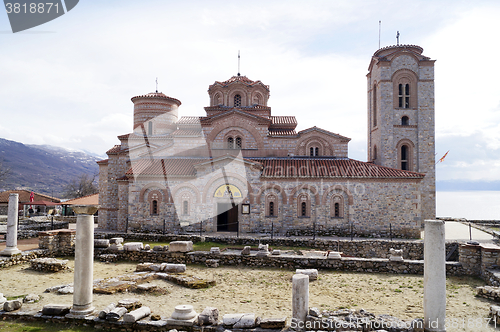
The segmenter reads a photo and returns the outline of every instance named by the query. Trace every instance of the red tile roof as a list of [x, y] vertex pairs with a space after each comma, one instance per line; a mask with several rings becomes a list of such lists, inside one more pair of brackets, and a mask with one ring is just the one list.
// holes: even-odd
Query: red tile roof
[[110, 155], [114, 154], [118, 154], [121, 150], [121, 145], [115, 145], [115, 146], [107, 151], [106, 154]]
[[420, 179], [424, 177], [424, 174], [408, 171], [399, 170], [346, 158], [322, 157], [317, 157], [313, 158], [307, 157], [286, 157], [282, 158], [248, 158], [248, 159], [260, 162], [264, 168], [262, 173], [262, 177], [278, 178], [373, 178], [396, 179]]
[[200, 124], [200, 119], [203, 117], [195, 116], [183, 116], [178, 120], [177, 124], [180, 125], [193, 125]]
[[131, 98], [132, 102], [137, 99], [161, 99], [176, 103], [179, 107], [181, 104], [181, 103], [178, 99], [167, 96], [164, 94], [160, 92], [153, 92], [145, 95], [143, 95], [135, 96]]
[[[25, 202], [29, 202], [30, 201], [29, 196], [30, 198], [31, 191], [27, 190], [10, 190], [12, 191], [8, 191], [0, 192], [0, 203], [8, 203], [9, 199], [9, 195], [12, 193], [16, 193], [19, 194], [19, 203]], [[60, 199], [56, 198], [46, 195], [34, 192], [34, 200], [37, 201], [43, 201], [60, 202]]]
[[297, 121], [295, 117], [296, 116], [271, 116], [270, 118], [272, 122], [271, 126], [275, 127], [284, 128], [295, 128], [297, 125]]
[[99, 203], [99, 194], [97, 193], [73, 199], [62, 202], [62, 205], [98, 205]]
[[142, 159], [136, 162], [132, 162], [132, 166], [126, 173], [127, 176], [140, 175], [163, 175], [167, 177], [171, 175], [182, 176], [195, 176], [195, 170], [194, 165], [208, 160], [205, 158], [169, 158], [167, 159]]
[[225, 87], [229, 86], [231, 84], [238, 82], [243, 83], [249, 86], [260, 84], [269, 91], [269, 87], [268, 85], [264, 85], [260, 80], [254, 81], [244, 76], [237, 75], [232, 77], [224, 82], [216, 81], [211, 85], [209, 86], [209, 90], [213, 88], [216, 84], [217, 85]]
[[350, 141], [351, 139], [342, 135], [325, 130], [315, 126], [314, 127], [308, 128], [298, 132], [299, 135], [302, 135], [312, 131], [318, 131], [324, 133], [328, 135], [334, 136], [343, 140]]
[[296, 136], [297, 134], [295, 130], [296, 129], [284, 129], [274, 128], [270, 128], [268, 131], [268, 135], [271, 136]]
[[178, 129], [171, 134], [174, 136], [199, 136], [203, 133], [201, 132], [203, 131], [195, 129], [191, 130], [187, 129]]

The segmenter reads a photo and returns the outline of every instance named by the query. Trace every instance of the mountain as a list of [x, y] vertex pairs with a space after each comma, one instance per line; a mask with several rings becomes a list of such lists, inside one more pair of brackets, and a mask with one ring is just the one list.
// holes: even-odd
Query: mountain
[[85, 173], [91, 175], [98, 174], [98, 166], [95, 162], [104, 158], [103, 157], [79, 151], [72, 151], [61, 148], [47, 145], [26, 145], [21, 143], [0, 138], [0, 161], [3, 167], [10, 168], [10, 173], [6, 179], [0, 183], [0, 190], [9, 190], [19, 188], [23, 188], [56, 197], [62, 197], [63, 188], [73, 179], [78, 177]]

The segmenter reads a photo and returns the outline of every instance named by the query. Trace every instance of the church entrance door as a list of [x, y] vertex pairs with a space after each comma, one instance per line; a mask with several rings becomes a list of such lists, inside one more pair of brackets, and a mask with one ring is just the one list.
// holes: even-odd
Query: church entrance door
[[217, 218], [217, 232], [238, 232], [238, 209], [239, 205], [234, 205], [233, 207], [231, 203], [218, 203], [217, 206], [218, 213]]

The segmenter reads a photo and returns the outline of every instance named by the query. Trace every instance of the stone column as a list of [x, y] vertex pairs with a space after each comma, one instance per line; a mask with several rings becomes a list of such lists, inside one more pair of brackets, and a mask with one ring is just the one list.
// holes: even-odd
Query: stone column
[[309, 290], [309, 276], [304, 274], [295, 274], [292, 278], [292, 325], [291, 325], [294, 330], [304, 330], [304, 326], [306, 318], [308, 312]]
[[425, 331], [432, 332], [442, 332], [446, 331], [445, 326], [446, 297], [446, 274], [445, 251], [445, 222], [440, 220], [425, 220], [424, 247], [424, 302], [423, 300], [424, 315]]
[[18, 213], [18, 203], [19, 195], [16, 193], [9, 194], [8, 213], [7, 231], [6, 238], [6, 247], [0, 254], [4, 256], [11, 256], [22, 252], [17, 248], [17, 235]]
[[98, 206], [83, 206], [72, 206], [73, 211], [77, 214], [76, 236], [75, 245], [74, 289], [73, 300], [73, 306], [70, 312], [70, 316], [85, 316], [90, 314], [95, 310], [92, 306], [93, 296], [93, 270], [94, 236], [94, 219], [93, 214], [97, 211]]

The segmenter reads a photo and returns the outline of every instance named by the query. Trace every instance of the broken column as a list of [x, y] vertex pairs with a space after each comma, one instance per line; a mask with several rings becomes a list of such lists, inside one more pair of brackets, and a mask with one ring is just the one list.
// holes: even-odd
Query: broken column
[[7, 229], [6, 240], [6, 247], [0, 254], [4, 256], [11, 256], [22, 252], [17, 248], [17, 235], [18, 213], [18, 203], [19, 195], [16, 193], [9, 194], [8, 213]]
[[73, 211], [77, 214], [76, 237], [75, 242], [74, 283], [73, 306], [70, 312], [71, 316], [85, 316], [90, 314], [95, 310], [92, 305], [93, 297], [93, 264], [94, 242], [94, 221], [93, 214], [98, 210], [98, 206], [86, 205], [77, 205], [72, 207]]
[[440, 220], [425, 220], [424, 247], [424, 299], [423, 303], [424, 313], [425, 331], [432, 332], [442, 332], [446, 331], [445, 326], [446, 297], [446, 274], [445, 251], [445, 222]]
[[296, 330], [303, 330], [308, 310], [309, 290], [309, 276], [304, 274], [295, 274], [292, 278], [292, 326]]

